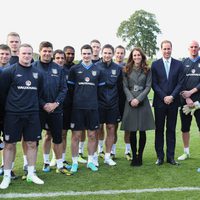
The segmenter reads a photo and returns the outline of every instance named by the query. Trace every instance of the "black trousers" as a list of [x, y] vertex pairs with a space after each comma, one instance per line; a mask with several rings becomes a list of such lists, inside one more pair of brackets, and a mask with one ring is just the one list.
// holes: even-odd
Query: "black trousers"
[[[158, 158], [163, 159], [164, 159], [164, 133], [166, 130], [166, 151], [167, 159], [174, 159], [175, 148], [176, 142], [176, 129], [177, 117], [178, 109], [177, 107], [173, 108], [167, 107], [163, 107], [165, 108], [154, 108], [155, 120], [156, 129], [155, 132], [155, 148], [157, 155]], [[166, 123], [166, 127], [165, 129], [165, 125]]]

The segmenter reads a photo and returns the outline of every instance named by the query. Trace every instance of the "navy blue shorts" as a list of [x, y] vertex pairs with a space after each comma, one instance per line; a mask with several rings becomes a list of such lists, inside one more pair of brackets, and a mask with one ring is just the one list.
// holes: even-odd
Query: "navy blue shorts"
[[4, 141], [8, 143], [14, 143], [18, 141], [21, 141], [23, 135], [24, 142], [25, 141], [37, 141], [41, 139], [41, 128], [39, 114], [29, 114], [17, 115], [8, 113], [5, 115], [4, 122]]
[[99, 128], [99, 115], [98, 110], [82, 109], [73, 109], [72, 112], [71, 124], [70, 125], [71, 129], [76, 131], [87, 130], [95, 130]]
[[119, 108], [117, 107], [118, 108], [111, 109], [99, 108], [99, 112], [100, 124], [106, 123], [107, 124], [117, 124], [121, 120]]
[[[189, 114], [187, 115], [184, 114], [182, 110], [182, 107], [180, 110], [181, 126], [181, 131], [184, 132], [189, 132], [190, 130], [192, 120], [193, 116]], [[194, 113], [195, 119], [196, 119], [196, 123], [198, 127], [198, 128], [200, 132], [200, 110], [196, 110]]]
[[62, 137], [63, 121], [63, 114], [61, 113], [53, 113], [41, 112], [40, 115], [40, 117], [42, 129], [49, 130], [53, 139], [54, 140], [52, 140], [54, 144], [58, 144], [62, 143]]

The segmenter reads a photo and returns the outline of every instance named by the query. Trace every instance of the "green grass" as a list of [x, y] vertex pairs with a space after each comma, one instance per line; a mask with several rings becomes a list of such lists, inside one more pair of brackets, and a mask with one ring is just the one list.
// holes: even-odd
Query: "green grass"
[[[43, 164], [41, 143], [40, 142], [37, 164], [37, 174], [45, 181], [44, 185], [40, 186], [33, 184], [28, 184], [27, 182], [20, 179], [13, 181], [9, 188], [6, 190], [0, 190], [0, 194], [12, 193], [37, 193], [79, 191], [117, 190], [140, 189], [150, 188], [187, 187], [200, 187], [200, 175], [195, 171], [200, 165], [200, 155], [199, 134], [194, 119], [193, 121], [191, 139], [191, 146], [190, 150], [191, 154], [191, 159], [184, 161], [182, 161], [180, 166], [172, 166], [166, 163], [159, 167], [155, 165], [156, 157], [154, 146], [154, 131], [147, 132], [147, 142], [144, 154], [143, 165], [140, 167], [130, 167], [130, 162], [124, 159], [124, 148], [123, 133], [118, 130], [117, 155], [117, 166], [111, 167], [104, 165], [102, 159], [100, 159], [100, 166], [99, 171], [95, 173], [88, 170], [84, 164], [80, 164], [78, 173], [69, 177], [58, 174], [56, 174], [54, 169], [49, 173], [43, 173], [41, 169]], [[174, 192], [143, 193], [108, 195], [73, 196], [55, 197], [48, 197], [49, 200], [52, 199], [56, 200], [69, 199], [96, 199], [94, 200], [103, 199], [117, 200], [126, 199], [200, 199], [200, 191], [194, 191]], [[16, 158], [15, 171], [20, 177], [23, 174], [22, 167], [23, 162], [21, 146], [20, 142], [18, 145], [18, 150]], [[180, 120], [178, 120], [177, 131], [177, 141], [175, 158], [176, 158], [183, 153], [182, 141], [180, 129]], [[68, 136], [69, 144], [67, 150], [67, 160], [70, 160], [70, 151], [69, 149], [71, 132]], [[47, 199], [47, 198], [33, 198], [36, 199]], [[85, 156], [86, 154], [86, 147], [85, 149]], [[0, 182], [2, 179], [0, 176]]]

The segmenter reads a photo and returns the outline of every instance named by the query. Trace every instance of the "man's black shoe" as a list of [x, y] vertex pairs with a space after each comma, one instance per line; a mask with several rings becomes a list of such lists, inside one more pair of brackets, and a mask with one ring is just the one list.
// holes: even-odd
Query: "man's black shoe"
[[164, 160], [159, 158], [158, 158], [155, 164], [159, 166], [163, 164], [164, 162]]
[[168, 163], [172, 165], [181, 165], [173, 159], [168, 159], [167, 162]]

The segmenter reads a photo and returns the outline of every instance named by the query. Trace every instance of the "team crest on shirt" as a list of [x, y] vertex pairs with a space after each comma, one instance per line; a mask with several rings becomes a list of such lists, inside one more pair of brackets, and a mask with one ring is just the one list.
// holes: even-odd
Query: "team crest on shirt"
[[36, 79], [38, 79], [38, 73], [34, 73], [33, 71], [33, 77]]
[[28, 79], [25, 83], [27, 87], [28, 86], [29, 87], [31, 85], [31, 81], [29, 80]]
[[90, 81], [90, 78], [89, 77], [85, 77], [85, 81], [88, 82]]
[[56, 75], [57, 73], [58, 75], [58, 70], [56, 69], [52, 69], [52, 73]]
[[194, 74], [196, 71], [197, 70], [193, 69], [190, 71]]
[[70, 126], [72, 128], [76, 127], [75, 126], [75, 123], [71, 123]]
[[92, 75], [95, 76], [97, 75], [97, 71], [92, 71]]
[[112, 75], [116, 75], [116, 70], [111, 70]]

